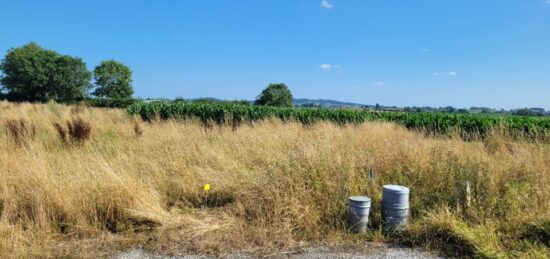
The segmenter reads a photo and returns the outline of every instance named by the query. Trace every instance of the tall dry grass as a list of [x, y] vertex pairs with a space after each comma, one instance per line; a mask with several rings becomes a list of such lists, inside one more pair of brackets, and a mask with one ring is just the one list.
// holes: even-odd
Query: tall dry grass
[[[481, 142], [464, 142], [460, 138], [436, 139], [386, 123], [369, 123], [357, 126], [342, 126], [326, 123], [304, 126], [300, 124], [270, 121], [234, 128], [230, 126], [204, 128], [201, 122], [179, 122], [175, 121], [144, 123], [125, 115], [122, 110], [81, 108], [76, 112], [69, 107], [52, 103], [43, 105], [0, 103], [0, 121], [25, 120], [33, 124], [37, 135], [25, 145], [16, 145], [5, 127], [0, 128], [0, 253], [14, 257], [57, 256], [93, 257], [137, 245], [169, 253], [180, 251], [220, 253], [232, 249], [272, 249], [311, 242], [359, 242], [363, 240], [397, 241], [433, 249], [449, 255], [484, 257], [549, 257], [550, 235], [550, 148], [548, 144], [512, 141], [497, 134]], [[389, 183], [405, 185], [411, 187], [411, 226], [404, 234], [384, 233], [379, 229], [381, 186]], [[370, 233], [354, 237], [345, 231], [347, 196], [365, 193], [373, 199]], [[67, 145], [60, 140], [54, 124], [73, 120], [77, 116], [90, 124], [91, 132], [88, 140], [79, 145]], [[206, 182], [212, 186], [208, 193], [201, 188]], [[470, 185], [471, 193], [466, 192], [466, 185]]]

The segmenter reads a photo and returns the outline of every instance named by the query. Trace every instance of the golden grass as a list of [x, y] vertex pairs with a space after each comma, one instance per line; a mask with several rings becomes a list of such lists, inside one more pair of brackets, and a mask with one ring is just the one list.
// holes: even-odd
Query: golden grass
[[[387, 123], [368, 123], [357, 126], [342, 126], [326, 123], [304, 126], [300, 124], [267, 121], [232, 129], [231, 125], [205, 129], [200, 122], [183, 122], [173, 121], [145, 123], [125, 115], [123, 111], [115, 109], [77, 108], [51, 103], [44, 105], [0, 102], [0, 249], [1, 255], [22, 256], [58, 256], [93, 257], [137, 245], [169, 253], [183, 250], [200, 253], [219, 253], [232, 249], [249, 250], [254, 249], [273, 250], [306, 242], [355, 242], [363, 240], [400, 241], [452, 254], [482, 257], [503, 256], [550, 257], [548, 227], [550, 220], [550, 148], [548, 144], [514, 141], [496, 134], [482, 142], [465, 142], [458, 138], [436, 139]], [[397, 236], [379, 231], [381, 186], [390, 183], [411, 186], [412, 224], [405, 234]], [[347, 196], [364, 193], [373, 198], [370, 233], [357, 237], [345, 232]], [[54, 125], [77, 117], [91, 124], [91, 138], [77, 145], [62, 142]], [[26, 120], [36, 128], [36, 137], [21, 145], [14, 143], [3, 124], [11, 120]], [[201, 187], [208, 182], [212, 189], [206, 193]], [[472, 194], [466, 194], [466, 183], [471, 186]], [[375, 171], [375, 180], [369, 178], [369, 170]]]

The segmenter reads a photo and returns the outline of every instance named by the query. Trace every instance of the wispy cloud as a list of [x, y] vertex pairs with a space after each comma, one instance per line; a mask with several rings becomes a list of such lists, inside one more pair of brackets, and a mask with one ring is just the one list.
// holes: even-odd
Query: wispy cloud
[[550, 6], [550, 0], [546, 0], [542, 3], [545, 5]]
[[320, 69], [328, 71], [336, 71], [338, 73], [343, 73], [341, 65], [329, 64], [321, 64], [319, 67]]
[[376, 81], [372, 82], [372, 85], [375, 86], [381, 87], [385, 85], [385, 83], [381, 81]]
[[424, 49], [420, 49], [420, 52], [428, 52], [431, 50], [427, 48], [422, 48]]
[[453, 71], [448, 71], [450, 72], [434, 72], [433, 75], [436, 76], [450, 76], [452, 77], [457, 76], [457, 72]]
[[328, 70], [332, 69], [332, 65], [330, 64], [321, 64], [320, 67], [320, 69], [324, 70]]
[[328, 0], [321, 0], [321, 2], [320, 6], [326, 9], [330, 9], [334, 7], [334, 5]]

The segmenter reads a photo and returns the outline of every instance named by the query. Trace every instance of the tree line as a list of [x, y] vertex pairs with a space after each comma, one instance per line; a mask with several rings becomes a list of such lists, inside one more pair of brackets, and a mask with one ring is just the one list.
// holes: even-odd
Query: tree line
[[[12, 101], [45, 102], [52, 100], [59, 102], [70, 102], [87, 100], [93, 105], [105, 107], [125, 107], [134, 102], [132, 83], [132, 72], [130, 68], [119, 61], [113, 60], [102, 61], [92, 72], [88, 71], [85, 63], [82, 58], [59, 54], [55, 51], [43, 48], [36, 43], [32, 42], [23, 46], [9, 49], [0, 64], [0, 99], [6, 99]], [[257, 98], [254, 104], [261, 105], [287, 107], [293, 106], [293, 100], [291, 92], [284, 83], [268, 85]], [[90, 83], [93, 77], [94, 84]]]
[[[0, 96], [11, 101], [43, 102], [51, 100], [62, 102], [77, 101], [92, 97], [119, 99], [131, 99], [133, 94], [132, 83], [132, 72], [129, 67], [116, 60], [103, 60], [91, 73], [87, 68], [82, 58], [64, 55], [52, 50], [46, 49], [35, 43], [31, 42], [23, 46], [8, 50], [4, 58], [0, 63]], [[94, 84], [90, 83], [93, 77]]]
[[[132, 70], [124, 64], [112, 59], [103, 61], [90, 72], [82, 58], [61, 54], [53, 50], [45, 49], [36, 43], [32, 42], [20, 47], [9, 49], [0, 64], [0, 100], [38, 102], [44, 102], [52, 100], [59, 102], [72, 102], [86, 100], [91, 106], [108, 107], [126, 107], [139, 100], [133, 99], [132, 76]], [[450, 106], [441, 108], [423, 107], [410, 107], [400, 108], [393, 106], [365, 105], [360, 108], [391, 111], [420, 112], [472, 113], [485, 113], [524, 116], [539, 116], [550, 115], [550, 112], [540, 108], [527, 108], [508, 111], [498, 110], [482, 107], [472, 107], [468, 109], [458, 109]], [[268, 84], [253, 103], [256, 105], [287, 107], [293, 107], [292, 93], [284, 83]], [[301, 107], [322, 107], [322, 105], [314, 104], [302, 104]], [[195, 101], [202, 102], [206, 100], [200, 99]]]

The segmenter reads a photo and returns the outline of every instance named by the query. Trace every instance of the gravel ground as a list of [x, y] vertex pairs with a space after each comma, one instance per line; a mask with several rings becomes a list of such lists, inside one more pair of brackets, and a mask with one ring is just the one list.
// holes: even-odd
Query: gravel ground
[[[259, 254], [250, 254], [234, 252], [218, 256], [224, 258], [311, 258], [315, 259], [330, 258], [352, 259], [359, 258], [399, 258], [414, 259], [443, 258], [432, 254], [425, 252], [409, 248], [389, 245], [385, 244], [367, 244], [362, 247], [334, 247], [320, 246], [306, 247], [284, 251], [274, 254], [265, 255]], [[197, 259], [218, 258], [213, 256], [203, 255], [184, 254], [173, 256], [165, 256], [158, 254], [152, 254], [140, 249], [134, 249], [117, 254], [114, 258], [121, 259], [143, 259], [147, 258], [160, 259]]]

